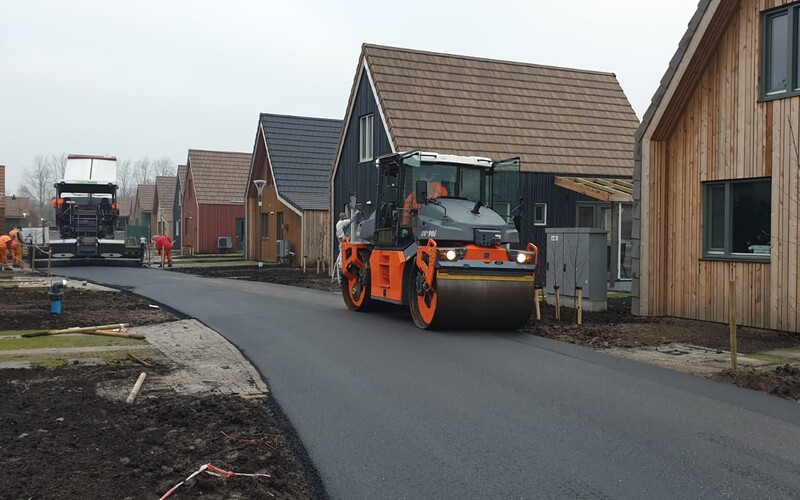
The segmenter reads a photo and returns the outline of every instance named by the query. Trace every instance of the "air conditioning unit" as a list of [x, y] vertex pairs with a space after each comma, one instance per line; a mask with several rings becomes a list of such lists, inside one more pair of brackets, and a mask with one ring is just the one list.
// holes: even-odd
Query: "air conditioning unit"
[[289, 240], [277, 240], [277, 258], [283, 258], [288, 257], [291, 251], [291, 246]]
[[233, 245], [232, 238], [228, 236], [222, 236], [218, 237], [218, 249], [229, 249], [233, 248]]

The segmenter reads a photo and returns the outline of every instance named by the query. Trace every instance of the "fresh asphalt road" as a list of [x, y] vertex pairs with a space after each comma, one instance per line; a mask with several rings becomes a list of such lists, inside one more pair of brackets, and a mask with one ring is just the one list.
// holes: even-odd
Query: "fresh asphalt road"
[[205, 278], [148, 269], [73, 268], [63, 271], [66, 275], [126, 288], [199, 319], [237, 345], [265, 376], [274, 396], [295, 427], [333, 498], [379, 499], [432, 498], [784, 498], [800, 496], [800, 406], [778, 398], [598, 353], [592, 350], [520, 333], [458, 332], [429, 332], [417, 330], [406, 315], [394, 313], [361, 314], [347, 311], [339, 295], [278, 285]]

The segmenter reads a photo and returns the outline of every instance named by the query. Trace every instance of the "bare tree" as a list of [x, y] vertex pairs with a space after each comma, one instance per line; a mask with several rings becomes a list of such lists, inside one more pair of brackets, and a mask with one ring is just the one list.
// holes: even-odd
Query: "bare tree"
[[177, 172], [177, 168], [169, 157], [161, 157], [153, 162], [152, 165], [154, 173], [154, 176], [175, 176]]
[[131, 159], [117, 162], [117, 184], [119, 189], [118, 196], [123, 197], [131, 197], [135, 195], [137, 185], [134, 179], [135, 175], [134, 167]]
[[148, 157], [135, 161], [133, 168], [133, 179], [136, 185], [145, 184], [152, 184], [154, 179], [152, 164]]
[[54, 180], [59, 180], [64, 179], [68, 157], [68, 154], [64, 153], [56, 154], [50, 156], [48, 160], [53, 172]]
[[50, 205], [50, 201], [54, 194], [53, 178], [54, 174], [50, 160], [46, 157], [38, 154], [34, 159], [33, 165], [24, 170], [22, 186], [20, 190], [30, 196], [33, 205], [31, 208], [36, 210], [39, 217], [44, 217]]

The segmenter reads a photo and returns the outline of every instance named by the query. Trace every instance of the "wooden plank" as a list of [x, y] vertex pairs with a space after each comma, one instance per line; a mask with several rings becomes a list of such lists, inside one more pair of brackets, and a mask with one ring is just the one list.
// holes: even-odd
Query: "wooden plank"
[[575, 182], [575, 181], [569, 178], [561, 177], [555, 177], [554, 184], [558, 186], [593, 198], [602, 201], [611, 202], [611, 195], [605, 192], [584, 184]]

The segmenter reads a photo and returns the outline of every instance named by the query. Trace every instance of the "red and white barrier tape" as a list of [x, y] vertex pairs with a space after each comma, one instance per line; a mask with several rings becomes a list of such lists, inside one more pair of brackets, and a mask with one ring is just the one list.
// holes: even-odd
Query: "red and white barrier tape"
[[260, 473], [239, 473], [231, 471], [227, 471], [216, 467], [210, 463], [203, 465], [196, 471], [172, 488], [161, 497], [160, 500], [164, 500], [169, 497], [184, 484], [188, 482], [200, 474], [204, 472], [211, 475], [219, 477], [230, 478], [238, 476], [251, 477], [272, 477], [268, 474]]

